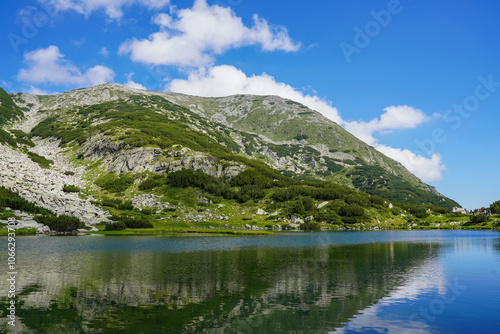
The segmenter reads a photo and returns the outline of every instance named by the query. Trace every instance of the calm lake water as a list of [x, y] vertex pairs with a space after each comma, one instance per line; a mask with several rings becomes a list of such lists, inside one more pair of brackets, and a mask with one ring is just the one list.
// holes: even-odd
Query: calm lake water
[[[500, 333], [500, 233], [492, 231], [384, 231], [368, 232], [282, 233], [269, 236], [217, 237], [197, 236], [112, 237], [108, 236], [60, 237], [18, 237], [17, 244], [17, 331], [25, 333], [363, 333]], [[7, 283], [6, 278], [6, 238], [0, 240], [2, 275], [0, 286], [0, 330], [6, 331]]]

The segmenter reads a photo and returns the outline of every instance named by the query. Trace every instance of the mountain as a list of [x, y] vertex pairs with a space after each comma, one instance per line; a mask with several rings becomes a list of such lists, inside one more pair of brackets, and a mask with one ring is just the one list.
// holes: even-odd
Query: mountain
[[[79, 89], [56, 95], [7, 94], [0, 89], [0, 119], [3, 123], [0, 140], [3, 145], [0, 163], [7, 167], [1, 186], [19, 193], [22, 197], [46, 208], [56, 208], [56, 214], [73, 214], [86, 221], [106, 221], [107, 210], [113, 214], [124, 208], [140, 207], [161, 209], [182, 220], [198, 211], [214, 211], [210, 215], [229, 220], [228, 214], [243, 219], [248, 210], [245, 206], [286, 216], [293, 212], [300, 216], [313, 213], [323, 221], [358, 221], [372, 210], [378, 211], [389, 202], [397, 202], [399, 206], [423, 204], [449, 208], [459, 205], [413, 175], [400, 164], [361, 141], [327, 118], [299, 103], [275, 96], [238, 95], [221, 98], [205, 98], [165, 92], [145, 91], [112, 84], [105, 84], [89, 88]], [[340, 212], [341, 207], [352, 205], [359, 213]], [[237, 213], [222, 208], [232, 204], [241, 206]], [[328, 202], [330, 209], [319, 210], [320, 201]], [[197, 219], [206, 221], [208, 213]], [[23, 170], [21, 179], [15, 169]], [[220, 210], [213, 209], [215, 203]]]

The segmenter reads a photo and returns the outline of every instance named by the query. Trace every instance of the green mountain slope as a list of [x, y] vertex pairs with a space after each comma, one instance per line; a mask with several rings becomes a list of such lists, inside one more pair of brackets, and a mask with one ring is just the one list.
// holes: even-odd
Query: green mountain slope
[[[50, 96], [11, 94], [13, 107], [24, 111], [24, 118], [15, 118], [1, 130], [11, 141], [4, 141], [0, 155], [0, 185], [58, 216], [75, 216], [83, 223], [106, 223], [106, 229], [137, 228], [146, 231], [153, 226], [157, 229], [228, 228], [262, 229], [266, 226], [312, 228], [374, 228], [381, 225], [388, 228], [401, 228], [415, 223], [415, 219], [426, 219], [428, 208], [441, 215], [457, 204], [423, 183], [398, 163], [378, 152], [321, 115], [297, 103], [274, 96], [233, 96], [219, 99], [195, 97], [172, 93], [143, 91], [115, 85], [107, 84]], [[50, 216], [36, 221], [53, 221]]]
[[[312, 180], [330, 181], [367, 192], [394, 201], [413, 203], [427, 203], [449, 207], [457, 205], [417, 178], [399, 163], [389, 158], [350, 134], [332, 121], [299, 103], [273, 96], [261, 96], [239, 95], [222, 98], [205, 98], [162, 92], [139, 91], [116, 85], [107, 84], [85, 89], [77, 90], [54, 96], [39, 96], [40, 107], [49, 117], [35, 129], [33, 135], [49, 135], [56, 131], [63, 144], [73, 140], [81, 144], [98, 133], [112, 141], [121, 141], [123, 145], [134, 147], [155, 146], [162, 149], [178, 144], [193, 151], [216, 155], [233, 154], [259, 160], [291, 177]], [[96, 106], [85, 109], [84, 106]]]
[[16, 118], [23, 117], [23, 113], [21, 109], [17, 106], [10, 96], [6, 92], [3, 88], [0, 87], [0, 126], [7, 123], [9, 121]]

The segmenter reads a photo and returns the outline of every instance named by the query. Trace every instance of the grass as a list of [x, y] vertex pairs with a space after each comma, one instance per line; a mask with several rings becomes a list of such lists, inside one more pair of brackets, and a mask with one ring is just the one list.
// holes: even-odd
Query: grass
[[[37, 234], [36, 233], [37, 229], [33, 228], [27, 228], [23, 229], [19, 229], [15, 230], [15, 235], [18, 236], [24, 236], [28, 235], [32, 236]], [[0, 227], [0, 236], [7, 236], [8, 234], [13, 232], [8, 232], [8, 229], [3, 227]]]
[[173, 228], [171, 229], [128, 229], [117, 231], [106, 231], [102, 230], [95, 232], [88, 232], [93, 234], [114, 235], [158, 235], [181, 234], [198, 234], [221, 235], [268, 235], [273, 234], [273, 232], [265, 230], [254, 231], [250, 230], [215, 229], [189, 228]]

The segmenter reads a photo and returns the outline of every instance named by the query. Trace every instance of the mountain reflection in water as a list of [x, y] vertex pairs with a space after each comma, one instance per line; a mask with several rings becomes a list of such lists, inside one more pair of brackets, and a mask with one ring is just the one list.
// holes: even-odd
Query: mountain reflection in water
[[[176, 242], [193, 243], [193, 250], [210, 238], [128, 237], [56, 237], [52, 238], [24, 238], [19, 248], [18, 300], [18, 330], [29, 333], [104, 333], [108, 332], [157, 333], [336, 333], [363, 332], [388, 333], [414, 329], [423, 332], [433, 332], [432, 325], [422, 320], [418, 314], [412, 319], [405, 316], [380, 320], [379, 314], [384, 310], [398, 305], [403, 309], [424, 294], [449, 295], [453, 280], [447, 279], [445, 271], [438, 259], [444, 248], [455, 247], [453, 251], [460, 251], [461, 244], [444, 244], [432, 239], [416, 241], [395, 241], [355, 244], [320, 244], [275, 247], [266, 242], [248, 246], [244, 238], [224, 238], [215, 242], [228, 243], [229, 247], [187, 251], [165, 250], [165, 243]], [[3, 313], [8, 300], [4, 297], [0, 306]], [[134, 247], [135, 240], [149, 247]], [[93, 245], [112, 243], [97, 250]], [[6, 282], [2, 280], [0, 290], [6, 291]], [[416, 309], [408, 309], [408, 315], [412, 314]]]

